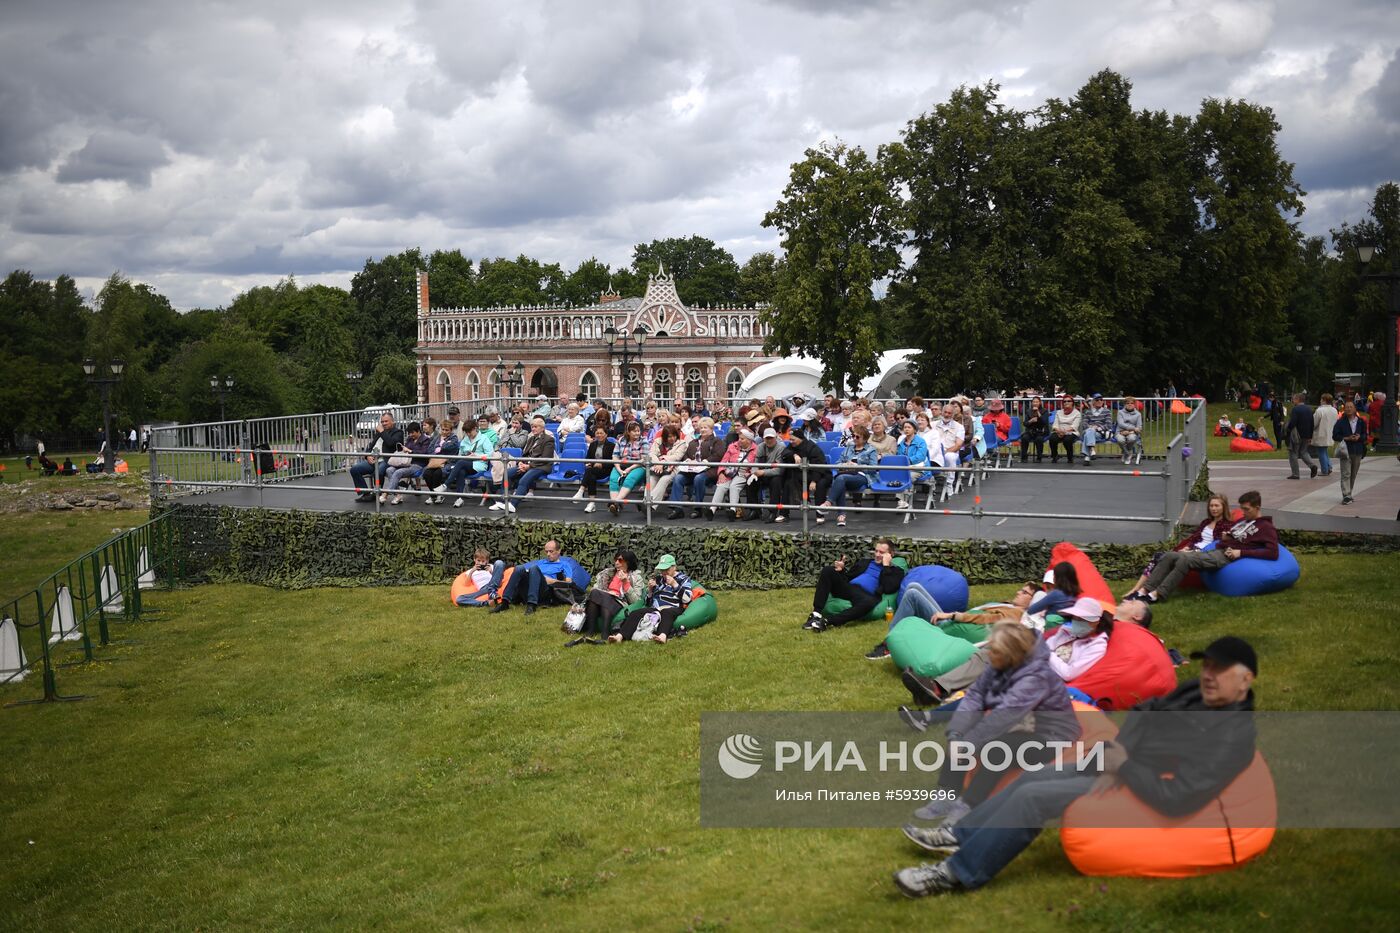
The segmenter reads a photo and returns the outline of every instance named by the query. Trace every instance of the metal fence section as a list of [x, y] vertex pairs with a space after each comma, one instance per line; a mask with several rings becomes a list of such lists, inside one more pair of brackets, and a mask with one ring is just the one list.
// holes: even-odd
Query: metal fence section
[[146, 610], [142, 592], [158, 586], [170, 586], [181, 577], [179, 554], [173, 538], [175, 528], [168, 515], [162, 515], [115, 537], [64, 566], [28, 592], [0, 606], [0, 704], [13, 705], [80, 699], [58, 693], [57, 671], [70, 665], [104, 660], [99, 651], [113, 644], [113, 624], [138, 620]]

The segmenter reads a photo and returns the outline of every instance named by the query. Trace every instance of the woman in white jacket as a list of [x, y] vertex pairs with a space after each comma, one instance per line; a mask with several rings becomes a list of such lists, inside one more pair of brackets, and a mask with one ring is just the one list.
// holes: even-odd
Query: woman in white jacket
[[1334, 426], [1339, 418], [1339, 413], [1334, 404], [1333, 396], [1329, 393], [1323, 393], [1313, 414], [1314, 424], [1313, 440], [1323, 442], [1312, 447], [1312, 452], [1318, 463], [1322, 475], [1330, 475], [1332, 468], [1330, 454], [1332, 447], [1331, 440]]

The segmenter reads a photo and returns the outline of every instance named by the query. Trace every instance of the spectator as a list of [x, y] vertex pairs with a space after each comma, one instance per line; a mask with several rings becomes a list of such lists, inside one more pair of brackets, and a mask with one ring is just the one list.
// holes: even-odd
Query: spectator
[[[1176, 546], [1173, 550], [1200, 550], [1219, 541], [1231, 523], [1229, 503], [1225, 496], [1213, 492], [1206, 502], [1207, 516], [1197, 526], [1194, 531]], [[1135, 600], [1146, 593], [1145, 585], [1154, 568], [1165, 552], [1158, 552], [1152, 558], [1142, 572], [1134, 586], [1122, 599], [1126, 600]]]
[[596, 407], [585, 392], [581, 391], [575, 396], [575, 402], [578, 407], [578, 414], [584, 420], [585, 424], [591, 426], [593, 418], [598, 409]]
[[991, 400], [987, 403], [988, 409], [981, 419], [983, 425], [992, 425], [995, 431], [999, 445], [1004, 444], [1008, 441], [1012, 425], [1010, 416], [1006, 413], [1004, 400], [998, 397]]
[[1091, 597], [1080, 597], [1074, 604], [1061, 611], [1066, 623], [1055, 628], [1045, 640], [1050, 652], [1049, 662], [1053, 671], [1066, 683], [1084, 675], [1106, 654], [1112, 627], [1112, 615], [1103, 611], [1101, 604]]
[[1049, 419], [1041, 397], [1038, 395], [1031, 398], [1029, 407], [1026, 412], [1022, 425], [1020, 461], [1026, 463], [1032, 446], [1035, 452], [1035, 463], [1043, 462], [1045, 443], [1050, 433]]
[[532, 420], [537, 417], [545, 421], [550, 420], [553, 411], [553, 407], [550, 402], [548, 396], [544, 394], [538, 394], [535, 400], [536, 403], [533, 410], [528, 411], [528, 417]]
[[435, 438], [423, 431], [423, 426], [417, 421], [408, 424], [404, 443], [400, 445], [399, 452], [410, 456], [395, 456], [390, 458], [384, 489], [380, 494], [380, 502], [395, 505], [402, 503], [402, 494], [395, 492], [391, 500], [388, 495], [399, 488], [405, 480], [414, 479], [422, 475], [428, 461], [427, 455], [435, 442]]
[[505, 612], [512, 603], [525, 602], [525, 615], [533, 614], [538, 606], [559, 603], [570, 605], [580, 603], [583, 593], [574, 581], [574, 565], [563, 558], [558, 542], [551, 538], [544, 545], [542, 558], [516, 569], [502, 594], [502, 601], [491, 609], [491, 613]]
[[1238, 498], [1243, 516], [1227, 528], [1214, 549], [1209, 551], [1175, 551], [1163, 554], [1143, 587], [1147, 592], [1137, 597], [1151, 604], [1168, 598], [1191, 570], [1213, 570], [1244, 557], [1275, 561], [1278, 556], [1278, 537], [1271, 518], [1261, 516], [1262, 499], [1257, 491], [1247, 491]]
[[663, 412], [660, 416], [665, 422], [650, 445], [649, 454], [651, 462], [649, 467], [650, 501], [654, 503], [662, 502], [667, 500], [674, 477], [677, 463], [684, 458], [687, 445], [681, 441], [678, 427], [671, 422], [670, 415]]
[[[1053, 761], [1056, 749], [1048, 743], [1078, 739], [1080, 731], [1064, 682], [1056, 670], [1050, 646], [1029, 629], [1012, 620], [993, 624], [986, 644], [989, 666], [968, 689], [948, 724], [947, 735], [949, 742], [962, 740], [978, 751], [994, 740], [1002, 743], [1015, 753], [1030, 745], [1024, 756], [1031, 763], [1043, 765]], [[989, 796], [1003, 774], [986, 767], [975, 772], [963, 791], [966, 772], [949, 764], [940, 775], [939, 787], [956, 795], [933, 801], [914, 813], [921, 820], [944, 819], [943, 828], [950, 828]], [[1100, 609], [1096, 601], [1087, 599], [1085, 611]]]
[[[815, 521], [819, 524], [825, 523], [825, 509], [833, 508], [844, 509], [846, 493], [862, 491], [875, 477], [875, 467], [878, 461], [878, 452], [869, 442], [869, 431], [863, 424], [857, 423], [852, 426], [852, 441], [843, 447], [836, 475], [831, 485], [827, 499], [819, 508]], [[845, 511], [839, 511], [837, 517], [838, 528], [846, 525]]]
[[494, 450], [504, 446], [513, 446], [506, 443], [505, 436], [509, 425], [495, 406], [487, 406], [482, 413], [486, 423], [480, 426], [490, 435], [490, 440]]
[[1333, 429], [1332, 440], [1341, 442], [1338, 449], [1342, 498], [1342, 504], [1349, 504], [1354, 500], [1352, 495], [1362, 459], [1366, 456], [1368, 424], [1357, 412], [1354, 401], [1348, 401], [1341, 416]]
[[1318, 475], [1319, 467], [1310, 454], [1314, 424], [1314, 412], [1306, 403], [1306, 395], [1300, 392], [1291, 397], [1294, 404], [1284, 427], [1284, 435], [1287, 441], [1290, 470], [1289, 480], [1300, 480], [1298, 459], [1309, 465], [1311, 479]]
[[[645, 478], [645, 461], [647, 448], [642, 438], [642, 424], [629, 418], [625, 423], [624, 430], [614, 447], [614, 465], [609, 478], [610, 495], [609, 510], [614, 517], [619, 514], [628, 496]], [[643, 508], [639, 502], [638, 509]]]
[[[469, 607], [484, 607], [491, 604], [496, 598], [505, 570], [504, 560], [491, 560], [489, 550], [484, 547], [477, 547], [474, 552], [474, 562], [467, 570], [476, 588], [473, 592], [458, 596], [456, 602], [458, 606]], [[444, 428], [450, 430], [450, 423], [444, 422]]]
[[1332, 469], [1330, 453], [1333, 429], [1339, 417], [1338, 411], [1333, 404], [1333, 396], [1329, 393], [1322, 393], [1318, 407], [1314, 411], [1313, 447], [1312, 452], [1318, 463], [1321, 475], [1331, 475]]
[[1089, 466], [1096, 457], [1096, 446], [1099, 441], [1113, 438], [1114, 416], [1112, 410], [1107, 407], [1100, 393], [1093, 393], [1089, 409], [1083, 413], [1082, 424], [1082, 450], [1084, 466]]
[[[796, 504], [804, 501], [821, 502], [825, 500], [833, 478], [831, 470], [826, 468], [827, 459], [820, 445], [822, 439], [809, 436], [802, 436], [788, 448], [787, 455], [794, 468], [789, 470], [787, 475], [788, 487], [787, 501]], [[804, 472], [801, 468], [802, 464], [810, 467]], [[802, 488], [805, 475], [806, 489]]]
[[1074, 445], [1079, 439], [1082, 414], [1075, 406], [1074, 398], [1067, 394], [1062, 397], [1060, 409], [1055, 412], [1054, 420], [1050, 427], [1049, 444], [1052, 465], [1059, 462], [1059, 449], [1064, 449], [1067, 462], [1072, 465], [1074, 457]]
[[793, 418], [785, 408], [777, 408], [771, 420], [771, 425], [783, 442], [791, 443], [794, 437], [793, 428]]
[[58, 474], [68, 476], [77, 475], [78, 471], [71, 458], [66, 457]]
[[780, 511], [785, 502], [784, 492], [787, 485], [786, 471], [783, 464], [792, 462], [788, 452], [788, 444], [783, 441], [775, 428], [769, 427], [763, 432], [763, 441], [757, 447], [754, 470], [746, 494], [746, 501], [752, 506], [761, 505], [763, 492], [767, 491], [771, 509], [748, 508], [745, 518], [749, 520], [763, 519], [768, 524], [787, 520]]
[[1057, 613], [1071, 605], [1082, 595], [1082, 590], [1075, 566], [1065, 560], [1054, 565], [1045, 575], [1044, 582], [1052, 587], [1033, 599], [1027, 610], [1027, 614], [1043, 618], [1052, 613]]
[[546, 430], [544, 417], [536, 415], [531, 420], [530, 432], [521, 448], [521, 459], [507, 475], [507, 489], [513, 493], [508, 501], [497, 501], [490, 506], [492, 510], [505, 510], [514, 514], [524, 497], [530, 493], [538, 482], [550, 473], [554, 466], [555, 440]]
[[670, 498], [673, 506], [668, 514], [668, 519], [678, 519], [684, 516], [684, 511], [680, 504], [688, 499], [694, 504], [690, 517], [697, 518], [701, 516], [701, 505], [707, 498], [709, 485], [717, 480], [718, 467], [706, 466], [706, 462], [718, 463], [725, 456], [726, 444], [714, 434], [714, 421], [708, 417], [701, 417], [698, 435], [686, 444], [672, 484]]
[[445, 483], [445, 489], [439, 488], [438, 492], [452, 491], [459, 494], [452, 506], [459, 509], [465, 504], [464, 492], [468, 478], [481, 477], [484, 481], [487, 495], [495, 490], [489, 471], [491, 460], [495, 453], [494, 435], [483, 427], [487, 420], [483, 418], [476, 421], [468, 421], [464, 423], [465, 432], [456, 452], [463, 458], [453, 461]]
[[580, 412], [577, 402], [571, 402], [566, 406], [563, 416], [559, 421], [558, 436], [560, 443], [570, 434], [586, 432], [586, 423]]
[[1132, 396], [1127, 396], [1117, 414], [1114, 438], [1121, 448], [1124, 462], [1130, 462], [1139, 456], [1142, 436], [1143, 418], [1136, 399]]
[[[585, 454], [585, 462], [580, 489], [574, 499], [587, 498], [588, 502], [583, 509], [586, 514], [596, 510], [597, 484], [611, 474], [614, 464], [615, 442], [609, 435], [609, 426], [598, 420], [593, 427], [593, 438]], [[600, 418], [604, 419], [608, 417], [606, 412], [599, 412]]]
[[[526, 421], [523, 415], [513, 414], [500, 439], [499, 448], [511, 447], [523, 450], [529, 440], [532, 430], [533, 419]], [[541, 418], [541, 423], [545, 419]]]
[[[1227, 635], [1191, 657], [1203, 659], [1201, 679], [1186, 682], [1168, 696], [1149, 700], [1133, 708], [1115, 740], [1105, 744], [1102, 774], [1085, 773], [1075, 764], [1028, 773], [973, 810], [952, 829], [904, 827], [905, 836], [924, 849], [951, 855], [945, 862], [900, 870], [894, 883], [910, 898], [979, 887], [991, 880], [1034, 841], [1044, 823], [1061, 815], [1069, 805], [1088, 792], [1104, 792], [1122, 784], [1151, 809], [1171, 818], [1197, 812], [1215, 798], [1249, 765], [1255, 755], [1252, 684], [1259, 670], [1254, 650], [1243, 640]], [[1192, 712], [1211, 711], [1212, 716], [1162, 717], [1140, 714], [1160, 711]]]
[[436, 504], [444, 501], [447, 484], [447, 476], [453, 465], [447, 458], [456, 456], [460, 449], [460, 441], [455, 429], [456, 425], [449, 417], [440, 426], [438, 435], [429, 451], [430, 457], [423, 472], [424, 484], [431, 494], [425, 498], [425, 504]]
[[934, 426], [937, 420], [941, 420], [940, 416], [931, 416], [928, 409], [915, 415], [913, 419], [916, 425], [918, 434], [924, 441], [930, 457], [930, 463], [937, 466], [942, 464], [942, 451], [938, 435]]
[[871, 433], [870, 442], [876, 449], [878, 456], [882, 457], [894, 455], [898, 443], [897, 438], [888, 433], [885, 417], [875, 417], [871, 423]]
[[[941, 407], [938, 419], [933, 425], [934, 443], [929, 443], [930, 461], [936, 466], [940, 466], [946, 470], [954, 470], [959, 466], [960, 454], [966, 443], [966, 430], [961, 420], [957, 416], [957, 403], [950, 402]], [[940, 491], [950, 480], [951, 474], [945, 475], [940, 473], [938, 483]]]
[[976, 422], [981, 423], [984, 419], [989, 410], [984, 394], [978, 393], [972, 397], [970, 404], [965, 400], [965, 396], [959, 397], [971, 418]]
[[757, 454], [754, 433], [746, 428], [739, 430], [738, 440], [729, 444], [721, 460], [723, 464], [719, 469], [711, 507], [706, 514], [707, 520], [712, 520], [721, 504], [727, 499], [730, 506], [726, 514], [730, 522], [738, 518], [738, 507], [741, 495], [746, 489]]
[[[823, 569], [816, 582], [812, 612], [803, 625], [804, 630], [819, 632], [864, 618], [884, 595], [898, 592], [904, 577], [905, 570], [893, 563], [893, 543], [888, 538], [880, 538], [875, 543], [871, 559], [848, 563], [844, 554], [831, 565]], [[829, 618], [824, 615], [827, 601], [832, 595], [851, 603], [850, 609]]]
[[[628, 614], [617, 631], [609, 636], [608, 641], [616, 643], [635, 639], [639, 629], [651, 631], [650, 639], [663, 644], [675, 630], [675, 621], [689, 605], [693, 597], [693, 583], [687, 575], [678, 569], [674, 555], [666, 554], [661, 557], [656, 566], [656, 574], [648, 585], [649, 593], [646, 606]], [[647, 619], [654, 614], [654, 620]]]
[[[1031, 601], [1040, 591], [1036, 583], [1028, 582], [1020, 586], [1011, 603], [989, 603], [967, 612], [945, 612], [930, 592], [917, 582], [911, 582], [901, 587], [903, 591], [889, 626], [890, 630], [906, 618], [917, 617], [938, 625], [946, 621], [990, 625], [1000, 621], [1021, 622]], [[864, 656], [868, 660], [880, 660], [890, 656], [886, 642], [882, 640]]]
[[581, 633], [586, 637], [592, 635], [606, 636], [610, 630], [612, 621], [619, 611], [647, 597], [646, 581], [638, 568], [638, 560], [634, 552], [622, 548], [615, 556], [613, 565], [599, 572], [593, 579], [593, 584], [584, 602], [584, 624]]
[[[388, 455], [398, 450], [402, 446], [404, 439], [403, 431], [396, 426], [393, 416], [387, 412], [380, 417], [380, 430], [371, 437], [364, 451], [366, 456], [352, 465], [349, 470], [353, 485], [357, 491], [356, 502], [372, 502], [374, 495], [371, 489], [381, 484], [388, 469]], [[372, 487], [368, 478], [372, 474], [374, 478]]]

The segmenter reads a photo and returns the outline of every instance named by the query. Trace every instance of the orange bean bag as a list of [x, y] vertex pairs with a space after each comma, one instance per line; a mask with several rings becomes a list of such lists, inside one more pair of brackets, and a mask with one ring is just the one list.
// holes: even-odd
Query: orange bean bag
[[1116, 602], [1105, 580], [1087, 555], [1070, 542], [1060, 542], [1053, 547], [1050, 562], [1050, 568], [1061, 562], [1067, 562], [1075, 567], [1083, 594], [1099, 601], [1105, 611], [1112, 612], [1116, 610]]
[[1170, 405], [1170, 412], [1174, 414], [1190, 414], [1191, 408], [1184, 402], [1178, 399], [1174, 399]]
[[[450, 600], [454, 606], [458, 605], [457, 600], [459, 596], [470, 595], [478, 591], [468, 571], [464, 571], [453, 580], [450, 593]], [[498, 591], [504, 593], [515, 568], [507, 567], [504, 572]], [[490, 601], [494, 603], [500, 602], [499, 598]]]
[[1267, 441], [1261, 440], [1253, 440], [1241, 437], [1235, 437], [1230, 442], [1229, 448], [1231, 452], [1237, 453], [1248, 452], [1269, 452], [1275, 449], [1273, 445]]
[[1083, 675], [1067, 684], [1092, 698], [1097, 706], [1107, 710], [1125, 710], [1147, 699], [1166, 695], [1177, 687], [1175, 668], [1161, 641], [1150, 631], [1132, 622], [1116, 621], [1114, 625], [1106, 654]]
[[1123, 786], [1100, 797], [1085, 796], [1074, 802], [1065, 812], [1060, 837], [1064, 852], [1078, 871], [1091, 876], [1183, 878], [1236, 868], [1266, 851], [1274, 836], [1277, 819], [1277, 799], [1271, 773], [1258, 751], [1252, 762], [1218, 797], [1195, 814], [1179, 818], [1166, 817], [1146, 805]]
[[[1071, 700], [1072, 705], [1081, 730], [1079, 741], [1086, 750], [1097, 744], [1113, 740], [1117, 734], [1117, 725], [1096, 707], [1077, 700]], [[1002, 790], [1023, 773], [1020, 769], [1012, 767], [998, 782], [989, 796], [994, 795]], [[965, 790], [976, 772], [976, 768], [970, 770], [964, 784]]]

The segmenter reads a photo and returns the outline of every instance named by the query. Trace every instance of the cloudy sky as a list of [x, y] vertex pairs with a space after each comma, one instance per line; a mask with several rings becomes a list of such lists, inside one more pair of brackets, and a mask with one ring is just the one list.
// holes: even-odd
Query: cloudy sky
[[119, 3], [4, 0], [0, 34], [0, 265], [50, 277], [67, 272], [90, 288], [116, 270], [157, 287], [180, 308], [219, 305], [243, 289], [294, 274], [301, 281], [344, 285], [365, 260], [410, 247], [462, 249], [470, 257], [525, 254], [571, 266], [590, 256], [625, 264], [635, 242], [694, 233], [713, 238], [742, 259], [776, 242], [759, 224], [805, 147], [836, 137], [873, 148], [961, 84], [998, 81], [1008, 102], [1029, 109], [1050, 96], [1068, 97], [1098, 68], [1113, 67], [1134, 81], [1136, 106], [1192, 113], [1206, 96], [1242, 97], [1273, 107], [1284, 128], [1280, 143], [1308, 194], [1303, 229], [1314, 234], [1360, 214], [1377, 184], [1400, 177], [1400, 6], [1392, 0], [1130, 0], [1121, 3], [984, 0], [976, 10], [961, 0], [709, 2], [513, 2], [233, 0]]

